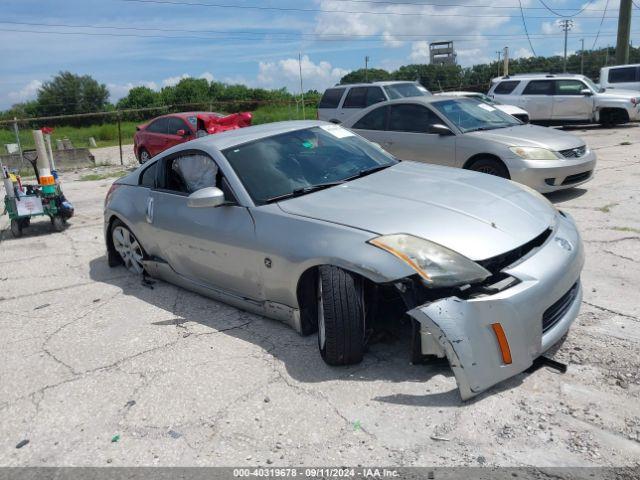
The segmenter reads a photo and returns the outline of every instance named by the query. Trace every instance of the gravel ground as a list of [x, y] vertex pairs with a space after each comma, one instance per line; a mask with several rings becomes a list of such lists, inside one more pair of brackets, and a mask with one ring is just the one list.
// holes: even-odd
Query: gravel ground
[[[64, 233], [50, 233], [47, 220], [36, 221], [23, 239], [11, 239], [6, 232], [0, 246], [0, 466], [49, 465], [337, 465], [440, 466], [463, 465], [611, 466], [640, 464], [640, 310], [638, 290], [640, 279], [640, 126], [617, 129], [575, 129], [600, 155], [595, 179], [585, 186], [550, 196], [552, 201], [575, 216], [585, 240], [587, 260], [583, 276], [585, 295], [580, 317], [554, 357], [570, 365], [564, 376], [546, 368], [516, 376], [467, 403], [461, 403], [451, 371], [443, 364], [411, 366], [405, 340], [374, 343], [362, 364], [342, 369], [325, 366], [317, 352], [315, 336], [302, 338], [282, 324], [226, 306], [160, 281], [148, 288], [122, 268], [109, 269], [105, 262], [101, 212], [110, 180], [78, 181], [79, 173], [64, 176], [64, 190], [78, 212]], [[6, 228], [8, 219], [0, 216], [0, 227]]]

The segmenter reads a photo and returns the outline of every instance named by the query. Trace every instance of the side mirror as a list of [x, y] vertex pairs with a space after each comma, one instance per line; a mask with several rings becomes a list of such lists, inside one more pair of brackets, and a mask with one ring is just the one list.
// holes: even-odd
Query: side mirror
[[450, 128], [445, 125], [441, 124], [434, 124], [429, 126], [427, 133], [431, 134], [444, 135], [453, 135], [453, 133]]
[[580, 94], [584, 96], [592, 96], [593, 94], [591, 90], [587, 88], [580, 90]]
[[184, 137], [187, 136], [189, 136], [189, 132], [183, 129], [180, 129], [176, 131], [176, 135]]
[[193, 208], [208, 207], [217, 207], [223, 205], [225, 202], [224, 194], [221, 189], [214, 187], [209, 187], [198, 190], [188, 196], [188, 206]]

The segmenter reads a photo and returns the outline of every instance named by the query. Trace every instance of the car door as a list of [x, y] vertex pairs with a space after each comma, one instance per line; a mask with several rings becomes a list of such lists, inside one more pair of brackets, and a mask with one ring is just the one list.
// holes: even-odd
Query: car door
[[361, 110], [365, 108], [367, 99], [367, 87], [351, 87], [347, 92], [338, 111], [338, 121], [343, 122]]
[[385, 133], [385, 140], [380, 144], [383, 148], [401, 160], [411, 160], [449, 166], [455, 166], [455, 135], [441, 135], [428, 132], [431, 125], [446, 123], [430, 109], [422, 105], [408, 103], [406, 104], [394, 104], [389, 106], [387, 129]]
[[555, 85], [555, 92], [553, 96], [553, 111], [552, 118], [555, 120], [589, 120], [593, 117], [594, 103], [593, 95], [586, 95], [581, 92], [586, 89], [589, 90], [585, 83], [579, 80], [569, 79], [564, 80], [556, 80]]
[[386, 131], [388, 106], [382, 106], [372, 110], [359, 119], [350, 128], [360, 135], [384, 148], [385, 142], [390, 142], [390, 133]]
[[551, 120], [553, 112], [553, 96], [555, 84], [554, 80], [543, 79], [545, 80], [532, 80], [524, 87], [520, 104], [529, 114], [531, 120]]
[[167, 117], [167, 134], [165, 146], [164, 148], [167, 149], [173, 146], [190, 140], [194, 138], [192, 130], [182, 118], [176, 117]]
[[[158, 180], [158, 188], [153, 191], [147, 213], [147, 221], [153, 225], [158, 246], [157, 255], [168, 263], [174, 271], [193, 282], [247, 298], [259, 299], [260, 293], [258, 274], [258, 256], [255, 252], [255, 232], [253, 219], [247, 208], [237, 204], [234, 195], [213, 159], [205, 153], [197, 150], [187, 150], [160, 160]], [[222, 188], [228, 203], [218, 207], [188, 207], [188, 196], [195, 191], [210, 186], [218, 186]]]
[[143, 145], [152, 157], [165, 150], [165, 148], [167, 133], [168, 121], [166, 117], [162, 117], [155, 120], [151, 123], [148, 126], [145, 130], [146, 134], [146, 140]]

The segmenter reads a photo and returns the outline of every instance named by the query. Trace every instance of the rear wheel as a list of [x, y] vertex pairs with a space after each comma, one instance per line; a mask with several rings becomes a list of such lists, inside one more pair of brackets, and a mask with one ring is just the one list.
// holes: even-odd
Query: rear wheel
[[12, 219], [11, 222], [10, 227], [13, 237], [17, 238], [21, 237], [23, 232], [22, 231], [23, 228], [22, 223], [19, 219]]
[[115, 251], [118, 253], [125, 267], [133, 273], [138, 275], [143, 273], [144, 269], [143, 261], [144, 257], [144, 252], [142, 247], [133, 233], [120, 221], [116, 220], [113, 224], [111, 232], [111, 237]]
[[349, 272], [333, 266], [324, 266], [319, 268], [319, 276], [317, 292], [318, 326], [318, 344], [321, 355], [325, 362], [330, 365], [347, 365], [359, 363], [363, 359], [365, 340], [365, 310], [362, 280]]
[[146, 149], [143, 148], [139, 150], [139, 163], [142, 164], [146, 163], [151, 157], [149, 153]]
[[483, 157], [476, 160], [471, 163], [467, 168], [473, 171], [484, 173], [496, 176], [503, 178], [510, 178], [509, 173], [507, 169], [502, 162], [492, 158], [487, 157]]

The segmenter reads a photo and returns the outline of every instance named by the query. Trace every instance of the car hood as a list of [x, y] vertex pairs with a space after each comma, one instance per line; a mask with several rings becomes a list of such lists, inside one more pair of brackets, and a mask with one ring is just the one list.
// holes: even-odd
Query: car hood
[[557, 151], [575, 148], [582, 146], [586, 143], [577, 136], [551, 128], [527, 124], [507, 128], [503, 128], [492, 130], [472, 132], [464, 134], [465, 137], [475, 137], [486, 140], [491, 140], [509, 146], [518, 146], [541, 147]]
[[640, 91], [636, 90], [631, 90], [612, 88], [606, 88], [604, 93], [597, 93], [597, 97], [614, 98], [622, 98], [628, 101], [632, 98], [640, 97]]
[[504, 112], [512, 115], [515, 114], [527, 114], [527, 112], [521, 108], [513, 105], [504, 104], [500, 104], [498, 105], [492, 105], [496, 108]]
[[429, 165], [406, 161], [379, 172], [335, 187], [279, 202], [279, 207], [287, 213], [347, 226], [371, 232], [373, 236], [384, 234], [406, 233], [432, 241], [456, 251], [473, 260], [482, 260], [504, 253], [527, 243], [552, 225], [556, 214], [555, 210], [547, 200], [531, 194], [512, 182], [492, 176], [459, 169]]

